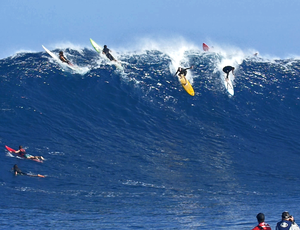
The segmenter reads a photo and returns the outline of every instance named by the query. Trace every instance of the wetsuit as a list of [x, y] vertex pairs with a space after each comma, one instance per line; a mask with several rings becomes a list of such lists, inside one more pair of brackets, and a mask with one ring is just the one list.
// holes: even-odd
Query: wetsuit
[[180, 70], [178, 69], [176, 73], [177, 74], [178, 72], [178, 75], [182, 75], [186, 76], [187, 74], [187, 69], [185, 69], [181, 68]]
[[187, 68], [183, 69], [185, 68], [181, 68], [179, 67], [176, 72], [175, 75], [178, 73], [179, 77], [181, 75], [186, 76], [187, 74], [187, 70], [192, 68], [193, 67]]
[[[178, 73], [180, 80], [183, 85], [186, 85], [187, 83], [186, 77], [187, 73], [187, 70], [193, 68], [193, 66], [189, 68], [185, 68], [185, 69], [180, 67], [178, 68], [174, 76], [174, 78], [177, 74]], [[184, 78], [184, 82], [182, 81]]]
[[102, 52], [106, 55], [108, 59], [112, 61], [116, 61], [114, 57], [110, 54], [110, 50], [105, 46]]
[[13, 168], [15, 176], [16, 175], [26, 175], [28, 174], [23, 172], [18, 168], [19, 167], [15, 164]]
[[231, 66], [226, 66], [223, 68], [223, 73], [224, 71], [227, 75], [226, 76], [227, 79], [231, 70], [232, 72], [235, 68]]

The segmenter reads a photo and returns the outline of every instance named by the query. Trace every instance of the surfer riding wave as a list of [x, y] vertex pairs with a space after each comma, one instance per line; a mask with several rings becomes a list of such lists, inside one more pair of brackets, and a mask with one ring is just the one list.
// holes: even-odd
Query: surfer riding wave
[[187, 73], [187, 71], [188, 69], [192, 69], [194, 67], [192, 66], [188, 68], [183, 68], [179, 67], [178, 68], [174, 76], [175, 77], [178, 73], [178, 75], [181, 81], [183, 78], [185, 83], [184, 84], [185, 86], [187, 83], [186, 77]]
[[107, 48], [107, 45], [104, 45], [104, 47], [102, 51], [102, 53], [106, 55], [107, 58], [112, 61], [118, 61], [111, 55], [110, 51], [111, 50]]
[[232, 71], [233, 76], [234, 74], [235, 67], [230, 66], [226, 66], [223, 68], [223, 72], [227, 74], [225, 78], [226, 81], [228, 81], [230, 71], [231, 72]]

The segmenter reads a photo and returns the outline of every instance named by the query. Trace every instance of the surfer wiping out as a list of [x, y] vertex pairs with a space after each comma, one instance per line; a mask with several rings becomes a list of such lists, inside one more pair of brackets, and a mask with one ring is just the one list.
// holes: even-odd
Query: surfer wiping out
[[180, 79], [180, 81], [183, 77], [184, 78], [185, 82], [184, 86], [185, 84], [186, 86], [187, 82], [186, 78], [187, 72], [188, 69], [192, 69], [194, 67], [192, 66], [188, 68], [183, 68], [179, 67], [178, 68], [174, 76], [174, 78], [177, 74], [177, 72]]
[[106, 55], [107, 58], [112, 61], [117, 61], [110, 53], [110, 49], [107, 48], [107, 45], [104, 45], [104, 47], [102, 51], [102, 53]]
[[234, 75], [234, 71], [235, 67], [230, 66], [226, 66], [223, 68], [223, 72], [227, 74], [225, 79], [227, 82], [229, 75], [229, 73], [232, 71], [233, 76]]

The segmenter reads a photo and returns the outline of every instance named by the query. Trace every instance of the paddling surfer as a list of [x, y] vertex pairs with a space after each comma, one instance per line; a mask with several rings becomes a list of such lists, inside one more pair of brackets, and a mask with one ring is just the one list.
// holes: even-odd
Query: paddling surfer
[[14, 172], [14, 174], [15, 176], [20, 175], [24, 175], [34, 177], [45, 177], [45, 176], [40, 174], [34, 175], [29, 174], [21, 171], [17, 165], [18, 164], [15, 164], [12, 169]]
[[34, 159], [43, 160], [45, 159], [41, 156], [33, 156], [27, 153], [26, 153], [25, 149], [22, 148], [22, 146], [19, 146], [19, 150], [15, 151], [14, 153], [18, 154], [23, 157], [27, 159]]

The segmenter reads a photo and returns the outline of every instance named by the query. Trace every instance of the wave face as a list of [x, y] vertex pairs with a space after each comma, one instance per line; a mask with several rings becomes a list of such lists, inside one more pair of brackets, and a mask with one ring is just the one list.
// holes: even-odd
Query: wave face
[[[217, 52], [205, 52], [195, 49], [183, 51], [180, 57], [158, 50], [145, 50], [141, 52], [118, 53], [117, 56], [125, 70], [120, 70], [104, 60], [94, 51], [86, 48], [79, 50], [69, 48], [64, 50], [68, 58], [79, 66], [78, 71], [71, 70], [53, 61], [46, 52], [22, 53], [0, 60], [1, 99], [0, 140], [2, 145], [0, 191], [2, 200], [0, 221], [3, 227], [10, 229], [22, 224], [23, 228], [82, 229], [131, 229], [135, 228], [156, 229], [212, 229], [249, 229], [256, 225], [256, 213], [264, 212], [268, 222], [273, 229], [286, 209], [297, 218], [300, 214], [299, 201], [299, 168], [300, 110], [299, 83], [300, 61], [296, 59], [273, 60], [248, 56], [237, 58]], [[224, 88], [221, 71], [225, 64], [236, 65], [235, 95], [231, 98]], [[8, 154], [3, 145], [15, 148], [22, 144], [31, 155], [42, 155], [47, 159], [43, 164], [20, 159]], [[195, 68], [187, 73], [196, 95], [192, 98], [183, 89], [174, 74], [178, 66], [188, 67], [193, 64]], [[14, 177], [9, 169], [16, 163], [23, 171], [44, 174], [47, 178]]]

